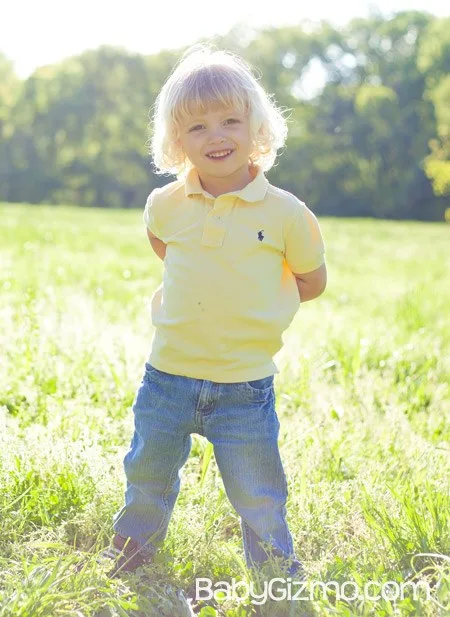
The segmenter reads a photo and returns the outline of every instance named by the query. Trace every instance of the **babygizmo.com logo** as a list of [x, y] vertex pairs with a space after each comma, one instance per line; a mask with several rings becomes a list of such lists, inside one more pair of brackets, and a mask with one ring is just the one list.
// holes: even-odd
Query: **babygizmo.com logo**
[[430, 601], [430, 585], [424, 581], [399, 583], [395, 581], [387, 581], [382, 583], [374, 581], [365, 582], [363, 589], [354, 581], [347, 581], [339, 583], [335, 581], [329, 581], [325, 583], [321, 581], [304, 582], [289, 578], [273, 578], [258, 585], [259, 594], [252, 581], [249, 583], [243, 580], [219, 581], [215, 583], [209, 578], [196, 578], [196, 593], [195, 600], [220, 600], [249, 601], [254, 604], [259, 605], [266, 603], [268, 599], [275, 601], [313, 601], [318, 599], [318, 594], [322, 593], [322, 598], [327, 600], [327, 596], [330, 591], [335, 599], [348, 601], [363, 600], [376, 601], [382, 599], [389, 601], [404, 600], [405, 592], [409, 595], [411, 591], [415, 600], [425, 592], [426, 599]]

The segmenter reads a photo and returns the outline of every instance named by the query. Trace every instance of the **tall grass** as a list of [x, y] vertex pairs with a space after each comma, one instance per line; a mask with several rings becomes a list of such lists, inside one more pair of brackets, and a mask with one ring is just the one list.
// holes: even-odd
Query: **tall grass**
[[[210, 444], [194, 434], [191, 454], [183, 471], [182, 489], [170, 525], [167, 539], [154, 564], [135, 573], [112, 579], [107, 578], [108, 564], [95, 559], [111, 538], [113, 513], [122, 505], [125, 482], [122, 465], [133, 431], [131, 407], [151, 341], [150, 297], [161, 279], [163, 265], [152, 252], [142, 226], [142, 212], [6, 204], [0, 207], [0, 351], [0, 617], [79, 617], [188, 615], [187, 606], [176, 590], [194, 597], [196, 577], [209, 577], [214, 581], [251, 580], [244, 563], [238, 516], [228, 502]], [[435, 224], [328, 218], [321, 221], [327, 249], [329, 281], [325, 295], [302, 306], [285, 336], [285, 345], [275, 359], [280, 369], [275, 381], [280, 430], [280, 447], [289, 485], [288, 515], [296, 550], [313, 582], [331, 582], [420, 582], [429, 584], [432, 596], [347, 600], [332, 592], [300, 602], [272, 601], [260, 606], [223, 597], [193, 604], [200, 617], [263, 615], [335, 615], [339, 617], [398, 615], [443, 616], [450, 602], [449, 387], [450, 360], [448, 226]], [[277, 571], [275, 559], [266, 573]]]

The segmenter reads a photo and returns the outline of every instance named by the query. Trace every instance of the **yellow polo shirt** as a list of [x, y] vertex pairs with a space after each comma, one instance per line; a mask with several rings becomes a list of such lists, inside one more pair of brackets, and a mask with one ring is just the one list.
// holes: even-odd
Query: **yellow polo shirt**
[[151, 319], [155, 329], [148, 361], [156, 368], [164, 372], [223, 383], [256, 380], [280, 372], [272, 358], [283, 346], [282, 332], [287, 329], [300, 305], [299, 293], [293, 272], [300, 274], [315, 270], [324, 263], [324, 244], [317, 219], [308, 207], [293, 195], [270, 184], [259, 166], [253, 179], [244, 189], [214, 197], [203, 189], [196, 168], [191, 169], [184, 181], [178, 180], [156, 189], [149, 195], [144, 212], [144, 221], [149, 230], [167, 245], [162, 285], [153, 294], [151, 305]]

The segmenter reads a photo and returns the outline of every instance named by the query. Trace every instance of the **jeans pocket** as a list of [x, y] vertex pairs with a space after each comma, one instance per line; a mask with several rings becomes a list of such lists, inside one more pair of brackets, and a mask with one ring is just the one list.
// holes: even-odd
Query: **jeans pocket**
[[159, 371], [149, 363], [145, 361], [145, 370], [144, 375], [143, 377], [144, 381], [149, 381], [153, 375], [155, 375], [159, 374]]
[[273, 388], [274, 376], [270, 374], [270, 376], [263, 378], [255, 380], [244, 382], [245, 388], [248, 392], [258, 393], [261, 394], [265, 394], [271, 392]]

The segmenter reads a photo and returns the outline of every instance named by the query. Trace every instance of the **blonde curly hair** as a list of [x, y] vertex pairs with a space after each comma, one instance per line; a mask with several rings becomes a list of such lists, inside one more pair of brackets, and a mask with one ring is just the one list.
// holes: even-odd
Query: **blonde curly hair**
[[179, 179], [184, 177], [192, 166], [177, 142], [179, 126], [183, 119], [195, 112], [203, 114], [213, 107], [230, 107], [242, 113], [249, 114], [250, 129], [254, 148], [250, 158], [251, 163], [259, 165], [265, 172], [274, 165], [278, 150], [284, 146], [288, 131], [287, 123], [282, 110], [258, 82], [249, 64], [232, 52], [212, 49], [209, 45], [199, 44], [191, 47], [186, 51], [164, 84], [155, 102], [151, 126], [150, 152], [156, 174], [175, 174]]

